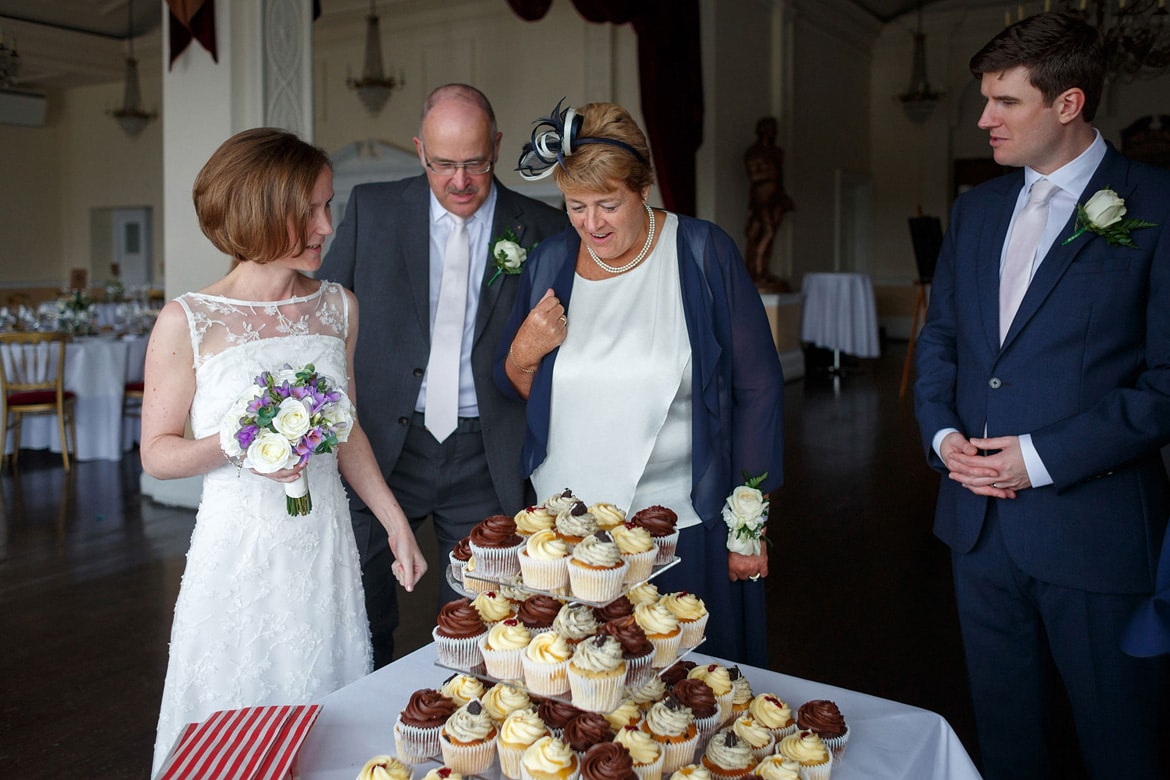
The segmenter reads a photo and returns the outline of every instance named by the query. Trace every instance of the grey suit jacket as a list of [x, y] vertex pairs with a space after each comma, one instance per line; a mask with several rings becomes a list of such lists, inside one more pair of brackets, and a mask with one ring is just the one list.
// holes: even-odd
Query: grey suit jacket
[[[428, 361], [430, 346], [429, 272], [429, 187], [425, 174], [398, 181], [358, 185], [351, 193], [344, 216], [317, 277], [336, 281], [354, 291], [360, 305], [360, 326], [352, 375], [356, 384], [358, 414], [385, 477], [394, 471], [404, 443]], [[493, 360], [500, 335], [510, 315], [519, 277], [505, 274], [488, 286], [496, 265], [489, 260], [480, 284], [480, 297], [471, 359], [488, 468], [503, 511], [518, 512], [526, 500], [525, 480], [520, 473], [520, 452], [525, 429], [525, 405], [500, 393], [492, 381]], [[492, 241], [510, 227], [526, 248], [569, 226], [565, 213], [509, 190], [495, 180], [498, 195], [490, 237]], [[361, 508], [361, 500], [351, 492], [352, 505]]]

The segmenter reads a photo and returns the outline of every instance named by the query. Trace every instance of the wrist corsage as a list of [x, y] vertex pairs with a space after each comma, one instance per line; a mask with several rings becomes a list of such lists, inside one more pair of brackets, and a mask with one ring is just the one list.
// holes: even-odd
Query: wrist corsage
[[496, 238], [491, 247], [491, 256], [496, 267], [495, 272], [488, 282], [489, 286], [497, 280], [502, 274], [513, 275], [518, 275], [527, 259], [528, 250], [520, 246], [518, 237], [511, 228], [507, 228], [501, 236]]
[[762, 543], [767, 541], [764, 533], [769, 511], [769, 501], [758, 488], [768, 476], [766, 472], [756, 477], [750, 477], [745, 473], [745, 481], [743, 485], [736, 487], [726, 499], [721, 516], [728, 527], [727, 550], [744, 555], [759, 555]]
[[1087, 231], [1099, 235], [1111, 246], [1122, 246], [1138, 248], [1129, 235], [1133, 230], [1157, 226], [1155, 223], [1133, 218], [1123, 219], [1127, 211], [1125, 201], [1109, 187], [1096, 192], [1084, 205], [1076, 204], [1076, 219], [1074, 233], [1062, 242], [1062, 246], [1070, 243]]

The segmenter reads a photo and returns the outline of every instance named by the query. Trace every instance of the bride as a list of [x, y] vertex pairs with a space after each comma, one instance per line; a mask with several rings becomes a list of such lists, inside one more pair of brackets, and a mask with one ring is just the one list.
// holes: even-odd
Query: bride
[[[309, 277], [321, 264], [322, 240], [331, 233], [332, 171], [326, 154], [284, 131], [262, 127], [237, 134], [216, 151], [196, 178], [193, 195], [201, 228], [216, 247], [238, 261], [228, 275], [203, 290], [175, 298], [161, 311], [147, 350], [141, 454], [144, 471], [161, 480], [203, 474], [203, 491], [176, 608], [152, 771], [155, 775], [185, 724], [202, 720], [217, 710], [259, 705], [308, 703], [365, 675], [371, 670], [371, 650], [357, 554], [341, 474], [387, 528], [397, 581], [409, 592], [427, 568], [407, 521], [377, 465], [367, 438], [357, 421], [336, 454], [315, 454], [304, 465], [263, 475], [238, 467], [220, 448], [219, 428], [230, 407], [261, 372], [312, 365], [355, 400], [349, 370], [359, 329], [356, 298], [341, 286]], [[282, 483], [296, 481], [305, 472], [314, 507], [306, 516], [288, 516]], [[188, 414], [194, 438], [183, 436]]]

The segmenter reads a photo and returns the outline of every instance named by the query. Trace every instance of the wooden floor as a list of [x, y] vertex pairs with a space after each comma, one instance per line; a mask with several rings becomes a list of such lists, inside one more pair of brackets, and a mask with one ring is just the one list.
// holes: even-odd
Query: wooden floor
[[[771, 667], [776, 670], [918, 705], [944, 714], [974, 754], [970, 705], [966, 690], [947, 550], [929, 532], [938, 476], [925, 467], [909, 400], [897, 398], [905, 344], [893, 343], [879, 360], [862, 361], [842, 379], [834, 380], [811, 359], [807, 378], [786, 385], [786, 486], [774, 496], [770, 535], [775, 542], [768, 585]], [[119, 463], [84, 462], [65, 478], [58, 456], [25, 451], [19, 476], [1, 475], [3, 523], [0, 546], [0, 779], [53, 777], [147, 778], [166, 660], [169, 629], [194, 513], [161, 507], [139, 497], [136, 453]], [[423, 589], [403, 602], [418, 616], [413, 633], [398, 637], [403, 652], [428, 642], [436, 580], [430, 573]]]

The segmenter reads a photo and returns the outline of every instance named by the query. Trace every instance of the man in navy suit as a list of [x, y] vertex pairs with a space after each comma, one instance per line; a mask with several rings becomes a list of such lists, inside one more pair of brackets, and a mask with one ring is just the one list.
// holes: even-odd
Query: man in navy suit
[[[509, 229], [525, 249], [568, 226], [566, 213], [507, 189], [493, 177], [501, 138], [490, 103], [478, 89], [460, 83], [435, 88], [425, 101], [419, 133], [414, 140], [424, 174], [403, 180], [355, 186], [319, 275], [352, 289], [361, 305], [362, 324], [352, 370], [362, 392], [355, 403], [384, 476], [415, 528], [432, 515], [439, 551], [438, 572], [446, 567], [450, 550], [481, 519], [500, 512], [515, 514], [529, 501], [530, 488], [520, 472], [520, 449], [525, 429], [524, 405], [499, 393], [492, 380], [493, 355], [515, 298], [518, 276], [497, 273], [490, 247]], [[459, 355], [457, 424], [453, 432], [433, 435], [424, 418], [435, 324], [447, 241], [455, 225], [464, 221], [470, 257], [462, 335], [449, 346]], [[359, 499], [351, 493], [351, 516], [363, 570], [363, 582], [374, 647], [375, 668], [393, 660], [393, 631], [398, 625], [396, 584], [385, 531]], [[444, 584], [440, 595], [455, 596]]]
[[[1101, 34], [1077, 14], [1033, 16], [1003, 30], [970, 61], [987, 102], [978, 125], [988, 131], [996, 162], [1023, 169], [980, 186], [957, 199], [934, 279], [929, 315], [918, 343], [916, 413], [930, 464], [942, 474], [934, 531], [952, 550], [955, 586], [984, 771], [987, 778], [1044, 778], [1052, 771], [1046, 741], [1052, 703], [1062, 683], [1071, 703], [1083, 760], [1093, 778], [1166, 778], [1159, 754], [1164, 731], [1165, 659], [1136, 659], [1121, 652], [1120, 638], [1129, 616], [1153, 591], [1156, 564], [1170, 506], [1170, 486], [1158, 452], [1170, 437], [1170, 174], [1123, 159], [1091, 125], [1103, 88], [1105, 66]], [[1001, 268], [1024, 268], [1019, 289], [1018, 307], [1001, 314]], [[1078, 235], [1080, 207], [1106, 188], [1089, 211], [1098, 220]], [[1009, 251], [1016, 231], [1022, 236], [1034, 224], [1033, 249]], [[1098, 208], [1121, 199], [1127, 212], [1118, 223]], [[1034, 189], [1047, 194], [1047, 216], [1030, 208]], [[1008, 262], [1026, 253], [1026, 265]]]

